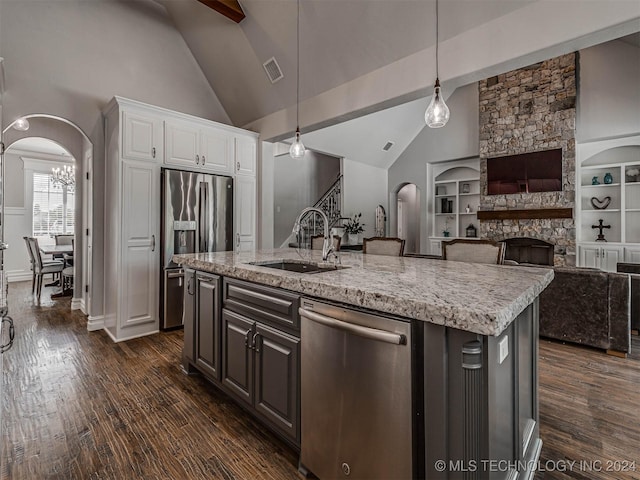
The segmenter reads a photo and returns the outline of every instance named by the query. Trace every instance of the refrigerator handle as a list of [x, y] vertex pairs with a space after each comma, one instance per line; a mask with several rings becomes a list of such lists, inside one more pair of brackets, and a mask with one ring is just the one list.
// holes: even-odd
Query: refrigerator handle
[[208, 252], [207, 238], [209, 230], [208, 217], [208, 203], [207, 199], [208, 195], [208, 188], [209, 184], [206, 182], [201, 182], [200, 184], [199, 197], [200, 195], [199, 202], [200, 207], [199, 211], [200, 215], [199, 224], [199, 252]]

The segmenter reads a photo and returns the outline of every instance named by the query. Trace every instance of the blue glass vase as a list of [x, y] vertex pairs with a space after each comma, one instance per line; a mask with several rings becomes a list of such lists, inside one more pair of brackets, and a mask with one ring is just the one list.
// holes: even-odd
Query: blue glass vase
[[611, 174], [612, 173], [607, 172], [604, 176], [604, 182], [605, 184], [609, 184], [613, 183], [613, 178]]

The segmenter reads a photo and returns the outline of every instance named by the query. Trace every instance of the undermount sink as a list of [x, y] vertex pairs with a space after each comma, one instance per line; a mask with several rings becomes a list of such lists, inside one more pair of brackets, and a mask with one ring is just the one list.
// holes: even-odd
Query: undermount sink
[[259, 266], [276, 269], [299, 273], [319, 273], [347, 268], [336, 265], [319, 265], [315, 263], [280, 260], [281, 261], [250, 262], [251, 265]]

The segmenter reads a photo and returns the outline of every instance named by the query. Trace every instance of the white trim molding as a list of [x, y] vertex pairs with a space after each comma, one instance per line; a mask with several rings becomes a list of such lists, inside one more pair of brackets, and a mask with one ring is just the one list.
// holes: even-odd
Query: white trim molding
[[71, 303], [71, 310], [82, 310], [82, 299], [80, 298], [72, 298]]
[[104, 329], [105, 324], [104, 323], [104, 315], [101, 315], [97, 316], [89, 316], [87, 320], [87, 330], [90, 331], [95, 331]]
[[20, 216], [25, 215], [26, 211], [24, 207], [6, 207], [5, 205], [4, 211], [5, 215], [10, 216]]
[[32, 281], [33, 275], [31, 271], [27, 270], [7, 270], [6, 273], [7, 282], [12, 283], [26, 281]]

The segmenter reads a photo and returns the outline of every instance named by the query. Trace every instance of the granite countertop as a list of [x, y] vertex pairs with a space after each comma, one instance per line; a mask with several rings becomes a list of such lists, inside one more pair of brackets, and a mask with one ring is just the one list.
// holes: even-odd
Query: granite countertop
[[173, 261], [186, 267], [293, 291], [312, 297], [331, 300], [390, 314], [424, 321], [485, 335], [499, 335], [542, 291], [553, 279], [553, 269], [479, 264], [418, 258], [384, 256], [346, 252], [340, 254], [343, 269], [319, 273], [296, 273], [255, 265], [248, 263], [287, 259], [321, 263], [321, 252], [312, 250], [276, 249], [253, 252], [227, 252], [175, 255]]

